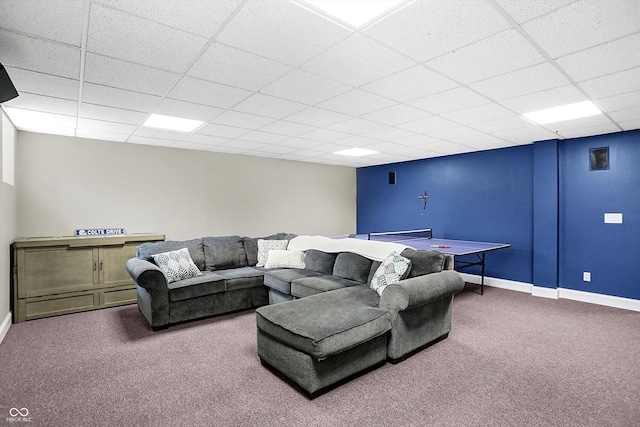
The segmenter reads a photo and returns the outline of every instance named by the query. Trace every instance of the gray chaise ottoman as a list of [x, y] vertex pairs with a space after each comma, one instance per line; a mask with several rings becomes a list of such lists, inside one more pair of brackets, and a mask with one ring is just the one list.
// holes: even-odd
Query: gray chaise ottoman
[[256, 310], [258, 354], [263, 364], [272, 366], [296, 383], [311, 396], [325, 388], [353, 375], [385, 361], [387, 357], [387, 332], [392, 328], [389, 312], [373, 306], [377, 303], [377, 295], [366, 286], [355, 286], [347, 288], [319, 294], [300, 299], [263, 307]]

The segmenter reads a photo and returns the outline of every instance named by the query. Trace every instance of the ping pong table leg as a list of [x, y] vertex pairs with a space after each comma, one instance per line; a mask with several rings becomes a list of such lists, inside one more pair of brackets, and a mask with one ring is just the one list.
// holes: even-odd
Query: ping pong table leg
[[485, 252], [482, 252], [481, 263], [481, 290], [480, 294], [483, 295], [484, 282], [485, 270]]

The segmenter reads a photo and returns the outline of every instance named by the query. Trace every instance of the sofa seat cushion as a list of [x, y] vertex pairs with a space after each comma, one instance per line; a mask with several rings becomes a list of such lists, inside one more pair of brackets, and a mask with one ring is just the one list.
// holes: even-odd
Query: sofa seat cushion
[[360, 283], [350, 280], [334, 276], [320, 276], [318, 277], [312, 277], [297, 279], [291, 283], [291, 295], [298, 297], [306, 297], [320, 293], [352, 286], [360, 286]]
[[224, 277], [212, 272], [204, 271], [202, 275], [174, 282], [168, 283], [169, 295], [169, 301], [174, 302], [181, 301], [217, 293], [224, 292], [226, 289]]
[[257, 325], [260, 330], [287, 345], [321, 360], [354, 347], [384, 334], [391, 329], [390, 315], [387, 311], [362, 303], [357, 296], [364, 294], [360, 291], [351, 293], [352, 288], [367, 288], [364, 290], [377, 296], [375, 292], [362, 285], [319, 294], [304, 298], [263, 307], [256, 310]]
[[263, 282], [264, 270], [253, 267], [244, 267], [225, 270], [218, 270], [214, 272], [223, 277], [226, 281], [226, 290], [230, 290], [243, 289], [263, 286]]
[[309, 277], [317, 277], [323, 275], [320, 273], [304, 269], [280, 269], [276, 270], [269, 270], [265, 272], [263, 284], [282, 293], [287, 294], [291, 294], [291, 284], [294, 280]]

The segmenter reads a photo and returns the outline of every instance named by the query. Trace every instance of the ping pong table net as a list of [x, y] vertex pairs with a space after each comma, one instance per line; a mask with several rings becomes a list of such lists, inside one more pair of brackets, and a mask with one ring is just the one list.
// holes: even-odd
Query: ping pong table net
[[368, 233], [368, 240], [385, 241], [391, 242], [411, 240], [412, 239], [432, 239], [432, 229], [420, 229], [418, 230], [399, 231], [393, 232], [374, 232]]

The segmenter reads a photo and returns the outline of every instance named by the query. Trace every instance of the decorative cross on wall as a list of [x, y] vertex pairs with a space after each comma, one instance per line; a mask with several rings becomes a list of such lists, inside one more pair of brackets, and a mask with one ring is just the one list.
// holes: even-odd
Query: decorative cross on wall
[[426, 190], [423, 195], [419, 195], [418, 197], [423, 200], [424, 204], [424, 208], [422, 209], [426, 209], [426, 206], [428, 198], [432, 197], [428, 195], [427, 196]]

